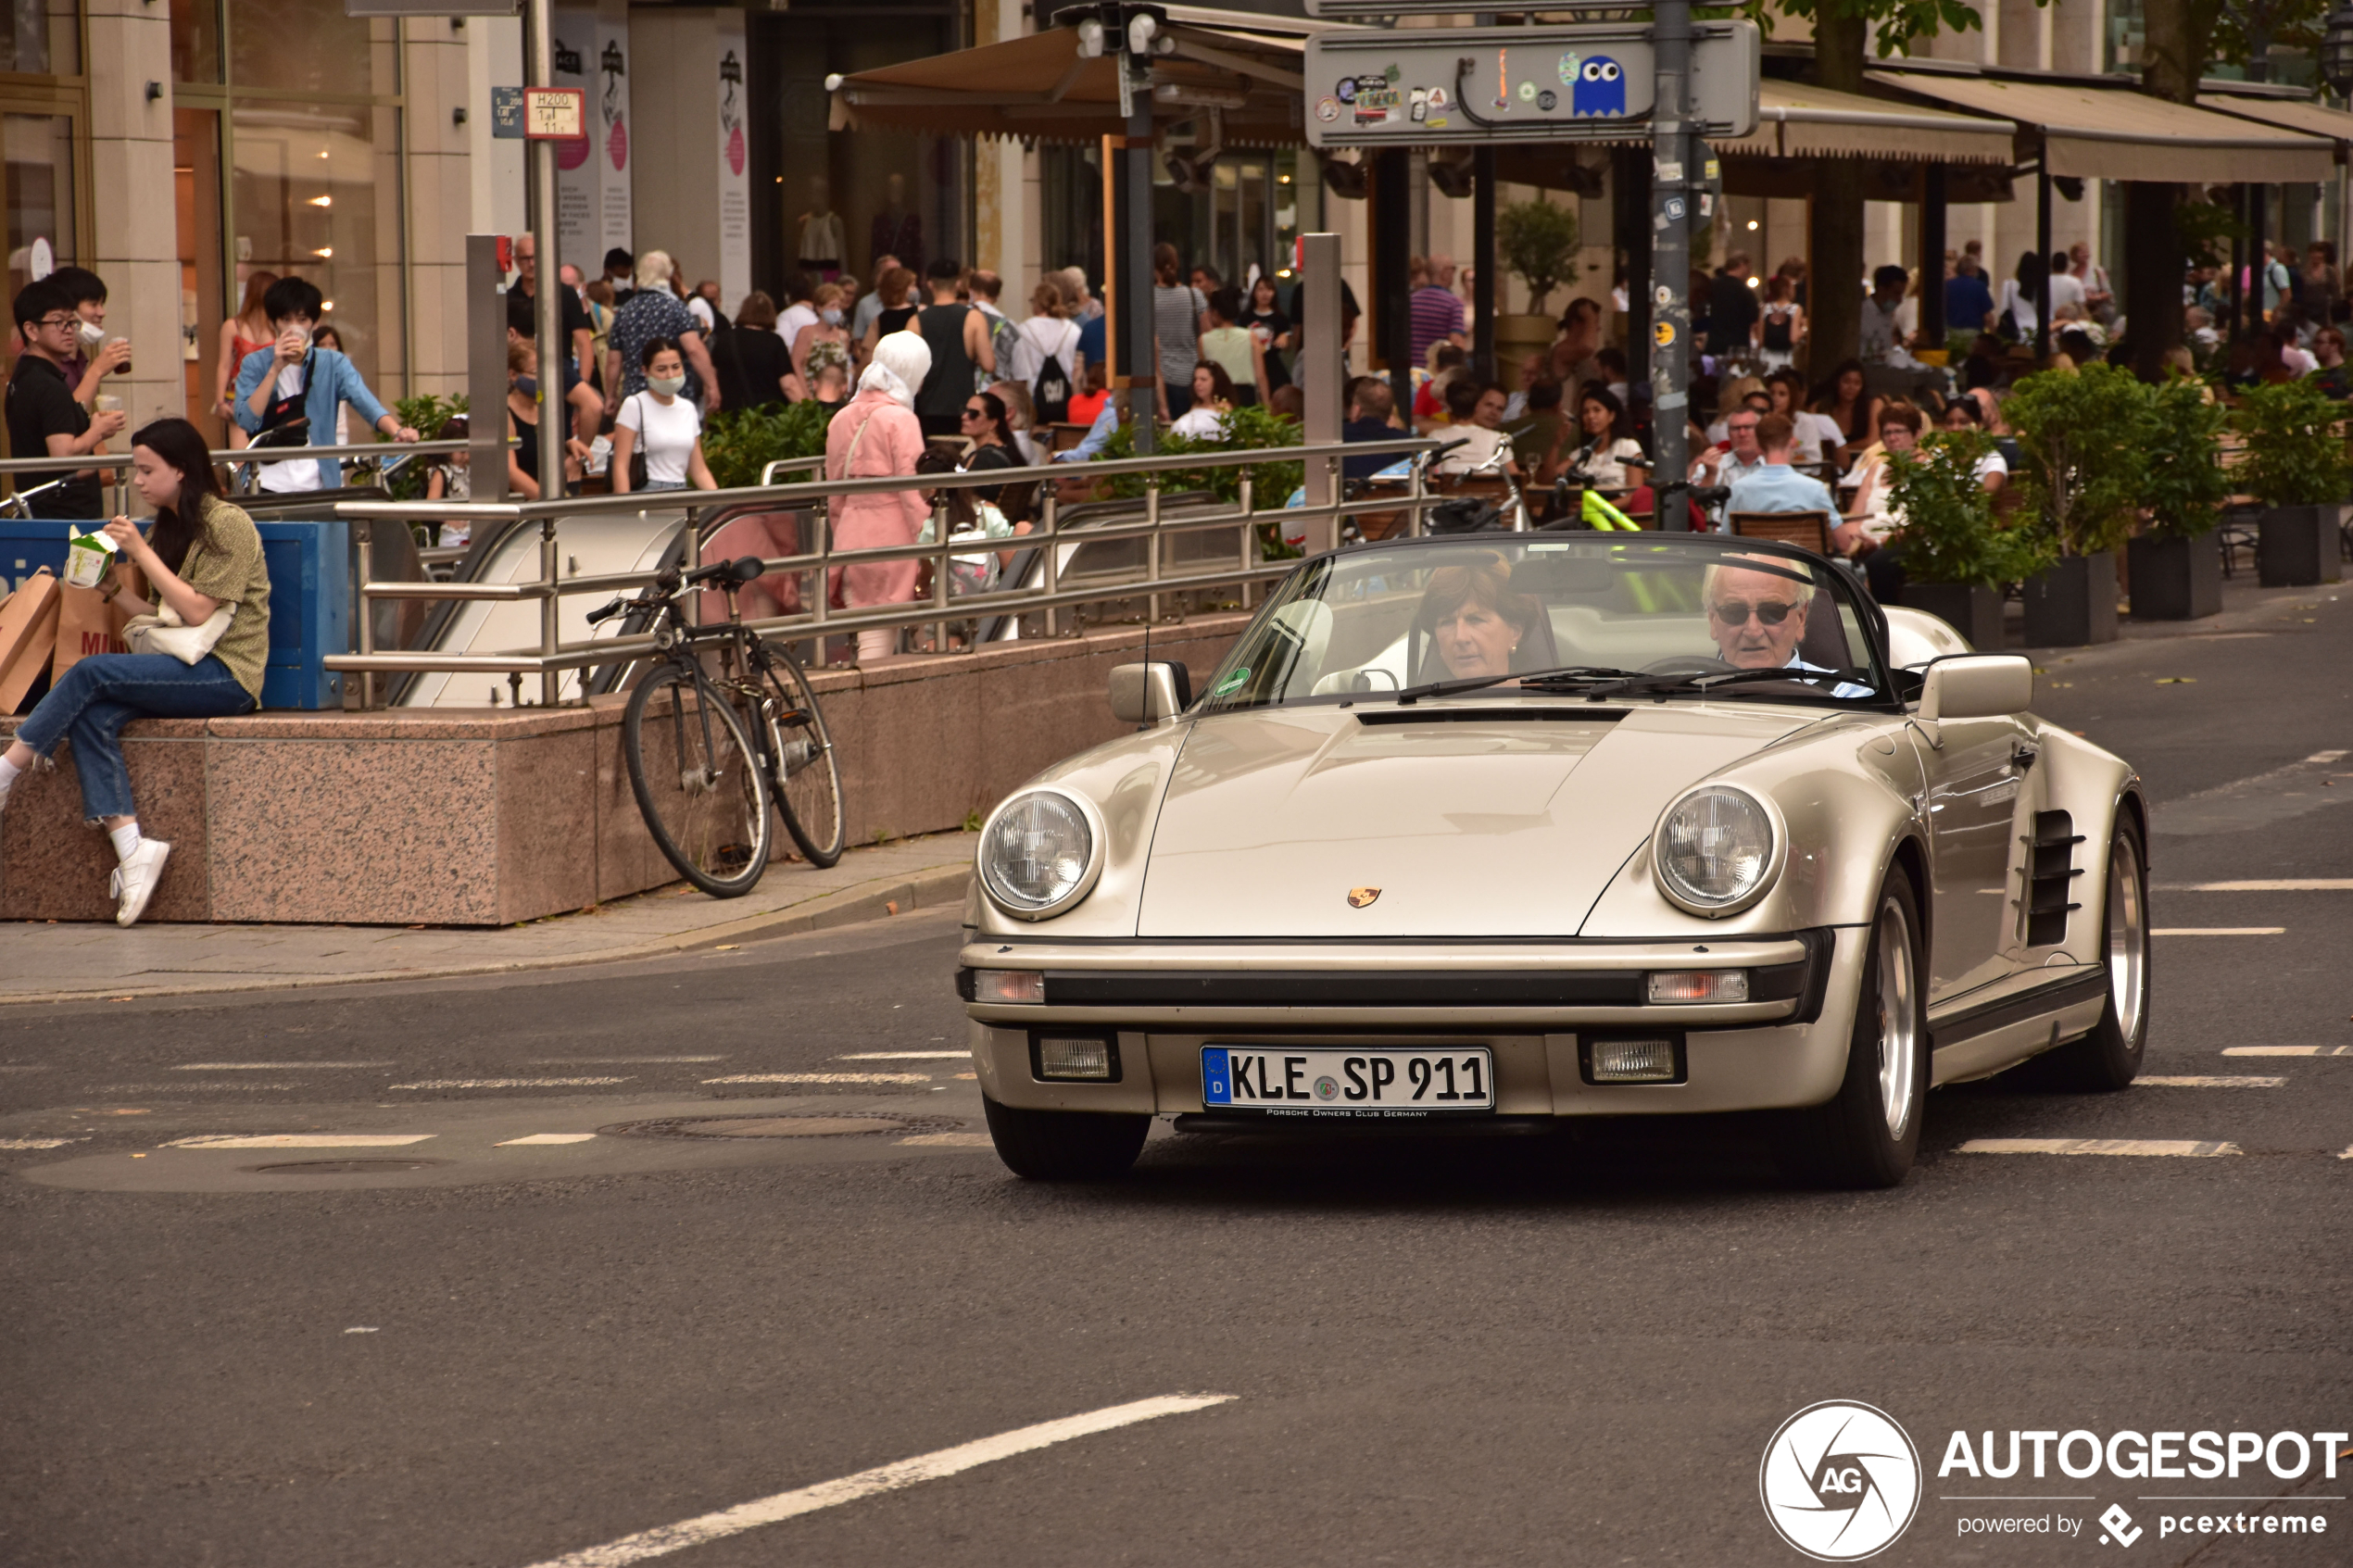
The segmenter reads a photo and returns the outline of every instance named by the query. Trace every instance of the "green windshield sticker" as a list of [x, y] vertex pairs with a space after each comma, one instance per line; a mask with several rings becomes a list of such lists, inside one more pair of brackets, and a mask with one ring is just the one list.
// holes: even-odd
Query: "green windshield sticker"
[[1236, 670], [1220, 681], [1211, 695], [1221, 697], [1240, 688], [1248, 681], [1251, 671], [1246, 666]]

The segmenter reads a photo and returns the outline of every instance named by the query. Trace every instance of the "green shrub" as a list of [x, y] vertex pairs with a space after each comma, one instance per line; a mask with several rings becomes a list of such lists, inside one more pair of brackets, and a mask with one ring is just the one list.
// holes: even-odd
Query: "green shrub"
[[2141, 506], [2150, 426], [2150, 390], [2123, 368], [2096, 363], [2078, 370], [2037, 372], [2020, 381], [2002, 408], [2026, 459], [2019, 476], [2035, 521], [2062, 556], [2082, 556], [2119, 548], [2130, 534]]
[[[723, 489], [758, 486], [764, 465], [777, 460], [824, 455], [830, 414], [813, 399], [786, 405], [772, 404], [742, 408], [724, 408], [707, 420], [702, 435], [703, 455], [718, 486]], [[805, 470], [779, 477], [786, 483], [817, 476]]]
[[2353, 475], [2338, 424], [2345, 411], [2309, 381], [2296, 381], [2246, 389], [2228, 423], [2245, 439], [2246, 458], [2234, 475], [2237, 484], [2269, 507], [2321, 505], [2345, 501]]
[[2209, 397], [2203, 382], [2179, 376], [2149, 391], [2146, 409], [2147, 433], [2141, 449], [2139, 505], [2147, 511], [2152, 533], [2164, 537], [2197, 538], [2216, 527], [2232, 483], [2220, 463], [2220, 440], [2226, 420], [2226, 409]]
[[[1303, 481], [1303, 463], [1294, 460], [1249, 465], [1167, 470], [1158, 476], [1164, 494], [1207, 490], [1227, 503], [1239, 505], [1243, 474], [1250, 475], [1254, 510], [1279, 509]], [[1259, 404], [1237, 408], [1227, 417], [1222, 437], [1188, 437], [1163, 431], [1156, 436], [1155, 456], [1178, 458], [1187, 454], [1291, 447], [1303, 439], [1299, 423]], [[1264, 559], [1291, 558], [1302, 553], [1285, 543], [1279, 524], [1271, 521], [1259, 525]], [[1133, 423], [1122, 425], [1099, 455], [1100, 461], [1136, 458]], [[1129, 474], [1114, 477], [1107, 487], [1114, 498], [1140, 498], [1149, 487], [1145, 475]]]
[[1923, 583], [1993, 587], [2036, 574], [2046, 568], [2053, 553], [2049, 537], [2037, 529], [2004, 529], [1996, 525], [1992, 499], [1977, 479], [1977, 464], [1994, 448], [1994, 437], [1980, 430], [1928, 433], [1915, 453], [1888, 456], [1892, 475], [1891, 506], [1903, 516], [1904, 569], [1908, 579]]
[[[459, 394], [447, 397], [428, 394], [396, 399], [391, 408], [401, 424], [415, 429], [423, 440], [436, 440], [439, 430], [450, 418], [469, 413], [468, 395]], [[423, 500], [432, 462], [417, 457], [394, 471], [385, 488], [396, 500]], [[378, 430], [375, 439], [382, 444], [393, 439]]]

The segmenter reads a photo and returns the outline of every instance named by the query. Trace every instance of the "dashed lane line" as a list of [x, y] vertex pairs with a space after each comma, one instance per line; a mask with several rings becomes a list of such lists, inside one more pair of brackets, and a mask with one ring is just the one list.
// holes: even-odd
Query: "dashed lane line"
[[2220, 1053], [2226, 1057], [2285, 1057], [2305, 1058], [2353, 1056], [2353, 1046], [2252, 1046], [2226, 1047]]
[[243, 1081], [187, 1081], [161, 1084], [130, 1084], [99, 1085], [94, 1092], [102, 1095], [147, 1096], [165, 1096], [195, 1092], [292, 1091], [299, 1086], [294, 1083]]
[[345, 1148], [405, 1147], [429, 1140], [438, 1135], [317, 1134], [313, 1135], [220, 1135], [194, 1136], [171, 1141], [162, 1147], [187, 1149]]
[[1956, 1152], [1991, 1155], [2021, 1154], [2132, 1156], [2208, 1158], [2241, 1154], [2236, 1143], [2223, 1141], [2066, 1138], [1987, 1138], [1967, 1140]]
[[755, 1500], [548, 1560], [533, 1568], [620, 1568], [805, 1514], [962, 1473], [991, 1462], [1116, 1428], [1229, 1402], [1235, 1395], [1165, 1395], [1029, 1426]]
[[705, 1055], [633, 1056], [610, 1057], [529, 1059], [524, 1065], [586, 1066], [630, 1065], [708, 1064], [726, 1060], [724, 1054]]
[[913, 1135], [896, 1140], [900, 1147], [964, 1148], [994, 1148], [993, 1138], [986, 1133], [950, 1132]]
[[540, 1133], [502, 1141], [493, 1146], [498, 1148], [535, 1146], [571, 1145], [590, 1141], [598, 1135], [593, 1133]]
[[379, 1069], [396, 1067], [398, 1063], [389, 1060], [361, 1061], [328, 1061], [314, 1060], [252, 1062], [226, 1061], [174, 1064], [170, 1070], [177, 1072], [296, 1071]]
[[2282, 1086], [2287, 1081], [2282, 1076], [2235, 1075], [2144, 1075], [2135, 1078], [2133, 1087], [2149, 1086], [2202, 1088], [2269, 1088]]
[[2304, 878], [2300, 879], [2271, 879], [2237, 880], [2199, 883], [2156, 884], [2157, 891], [2188, 891], [2227, 893], [2250, 892], [2353, 891], [2353, 879], [2336, 878]]
[[781, 1084], [928, 1084], [931, 1075], [913, 1073], [782, 1073], [735, 1074], [702, 1080], [707, 1085]]
[[471, 1079], [440, 1079], [386, 1085], [388, 1090], [432, 1090], [609, 1086], [633, 1081], [628, 1076], [587, 1076], [584, 1077]]
[[2261, 927], [2200, 928], [2156, 928], [2151, 930], [2151, 936], [2249, 936], [2283, 935], [2286, 928], [2278, 926]]
[[929, 1060], [968, 1060], [972, 1053], [967, 1049], [942, 1051], [887, 1051], [847, 1054], [831, 1059], [845, 1061]]
[[87, 1140], [87, 1135], [75, 1136], [36, 1137], [13, 1137], [0, 1138], [0, 1150], [40, 1150], [55, 1148]]

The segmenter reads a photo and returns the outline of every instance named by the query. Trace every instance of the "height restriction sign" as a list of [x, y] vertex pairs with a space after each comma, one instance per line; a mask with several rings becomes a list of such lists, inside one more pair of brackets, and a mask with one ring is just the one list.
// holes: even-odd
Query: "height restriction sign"
[[575, 141], [585, 136], [585, 90], [576, 88], [527, 87], [523, 95], [523, 117], [526, 140]]

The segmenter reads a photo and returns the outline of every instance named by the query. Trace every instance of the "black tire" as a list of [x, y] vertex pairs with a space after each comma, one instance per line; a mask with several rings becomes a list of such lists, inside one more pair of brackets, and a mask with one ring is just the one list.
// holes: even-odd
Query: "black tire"
[[2099, 1021], [2090, 1035], [2049, 1051], [2037, 1061], [2039, 1081], [2053, 1087], [2080, 1092], [2114, 1092], [2130, 1086], [2143, 1065], [2147, 1028], [2150, 978], [2145, 859], [2138, 829], [2130, 817], [2120, 817], [2111, 827], [2108, 872], [2102, 897], [2105, 964], [2109, 978], [2108, 996]]
[[769, 858], [772, 834], [767, 786], [751, 743], [734, 709], [688, 671], [664, 664], [634, 689], [625, 711], [623, 746], [633, 791], [654, 842], [681, 874], [713, 897], [739, 897], [758, 884]]
[[1151, 1114], [1042, 1110], [1009, 1107], [984, 1097], [986, 1121], [1000, 1160], [1018, 1176], [1037, 1181], [1087, 1181], [1110, 1179], [1123, 1174], [1132, 1166], [1150, 1131]]
[[1840, 1090], [1829, 1102], [1786, 1115], [1777, 1150], [1788, 1173], [1810, 1184], [1843, 1189], [1890, 1188], [1904, 1182], [1917, 1157], [1931, 1068], [1922, 974], [1924, 969], [1917, 895], [1902, 871], [1890, 871], [1876, 899], [1850, 1035], [1848, 1060]]
[[837, 864], [845, 847], [846, 826], [837, 759], [818, 699], [800, 666], [782, 644], [767, 640], [761, 645], [767, 660], [762, 685], [776, 708], [779, 735], [786, 753], [776, 759], [776, 776], [769, 781], [778, 811], [795, 845], [812, 865], [823, 869]]

